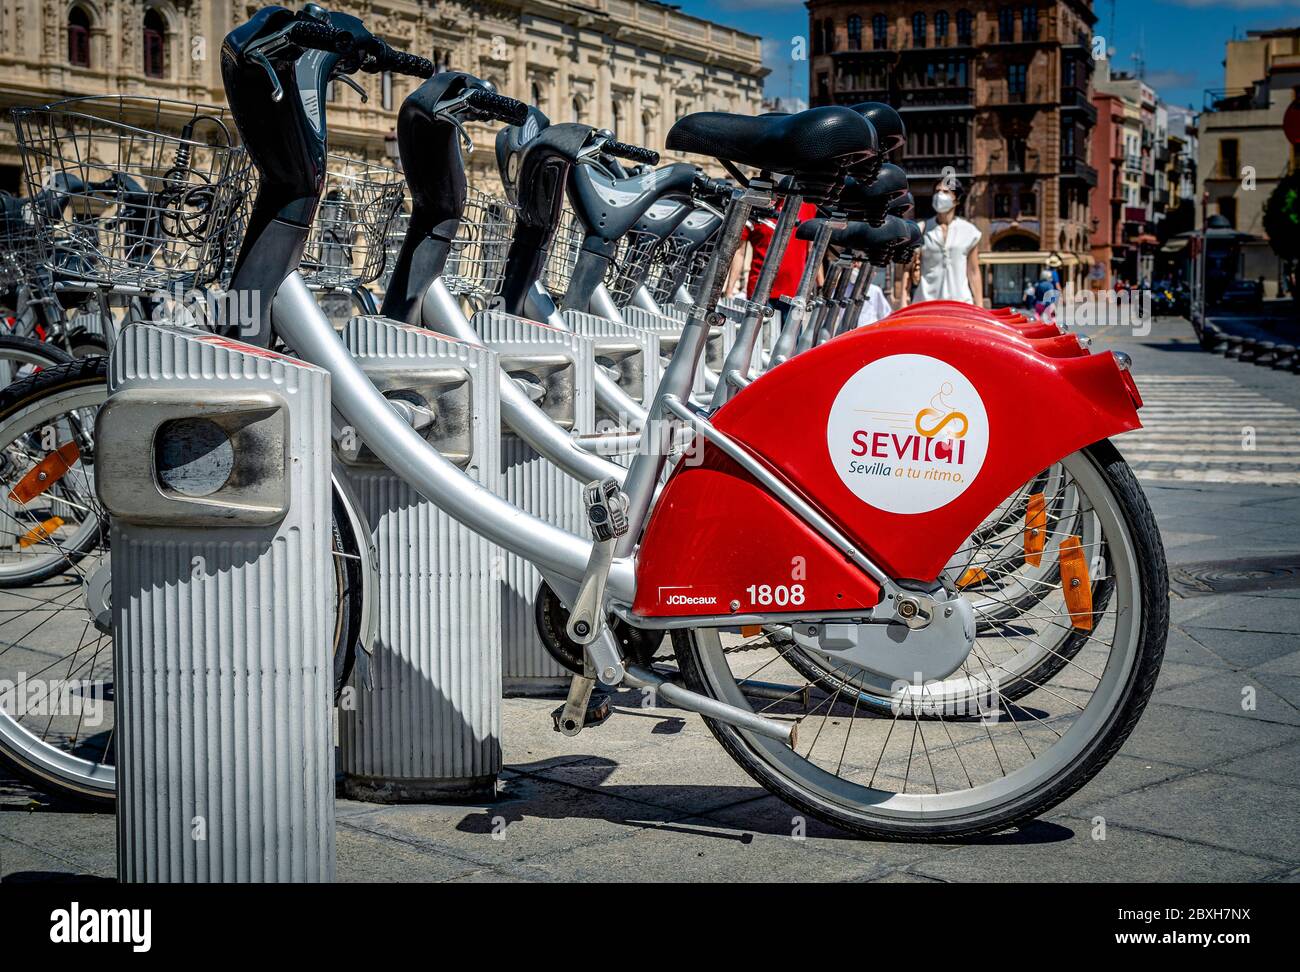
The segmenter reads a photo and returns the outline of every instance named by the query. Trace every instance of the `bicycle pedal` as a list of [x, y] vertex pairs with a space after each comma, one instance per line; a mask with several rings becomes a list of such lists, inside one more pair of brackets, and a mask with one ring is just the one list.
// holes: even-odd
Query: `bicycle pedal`
[[564, 725], [565, 704], [556, 708], [552, 713], [553, 727], [555, 731], [568, 735], [572, 735], [584, 728], [598, 726], [608, 720], [612, 712], [609, 696], [604, 693], [593, 693], [587, 704], [581, 725]]
[[616, 479], [611, 477], [604, 480], [591, 482], [584, 488], [583, 497], [587, 515], [594, 538], [600, 542], [612, 540], [625, 535], [629, 528], [627, 513], [629, 500]]

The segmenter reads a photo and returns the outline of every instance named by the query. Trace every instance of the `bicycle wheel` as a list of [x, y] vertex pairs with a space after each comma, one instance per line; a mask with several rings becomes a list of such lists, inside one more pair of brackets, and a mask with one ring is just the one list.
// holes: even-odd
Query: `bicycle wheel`
[[[1080, 514], [1080, 497], [1073, 481], [1058, 464], [1031, 479], [995, 509], [952, 557], [942, 576], [947, 589], [960, 592], [971, 604], [979, 637], [989, 642], [1005, 643], [1007, 633], [1034, 619], [1040, 603], [1059, 586], [1060, 542], [1075, 536], [1081, 551], [1096, 549], [1095, 518]], [[800, 675], [827, 692], [848, 692], [863, 706], [887, 714], [908, 701], [892, 697], [892, 680], [864, 672], [839, 670], [834, 660], [798, 645], [787, 628], [772, 627], [765, 632], [767, 639], [787, 650], [786, 660]], [[1013, 656], [999, 659], [999, 690], [1004, 698], [1014, 701], [1030, 693], [1072, 659], [1087, 641], [1085, 632], [1070, 627], [1036, 632]], [[1104, 610], [1113, 589], [1109, 578], [1101, 571], [1090, 573], [1092, 611]], [[945, 697], [956, 702], [959, 686], [956, 679], [945, 686]], [[927, 717], [928, 704], [921, 705], [920, 717]], [[967, 689], [978, 693], [982, 686], [967, 684]]]
[[[761, 784], [800, 810], [857, 833], [881, 838], [940, 841], [996, 832], [1039, 815], [1084, 785], [1112, 756], [1136, 724], [1153, 687], [1163, 653], [1168, 621], [1167, 572], [1156, 525], [1135, 478], [1113, 447], [1105, 441], [1067, 458], [1061, 465], [1080, 495], [1079, 515], [1093, 519], [1098, 546], [1088, 554], [1087, 572], [1107, 578], [1112, 590], [1104, 605], [1086, 605], [1075, 559], [1033, 613], [991, 638], [977, 638], [968, 660], [950, 677], [937, 683], [893, 685], [889, 716], [864, 706], [854, 692], [818, 691], [803, 705], [803, 686], [794, 686], [788, 699], [750, 699], [738, 683], [748, 678], [779, 682], [792, 671], [780, 645], [726, 644], [716, 628], [674, 632], [674, 648], [687, 685], [703, 694], [800, 724], [796, 748], [706, 718], [706, 722], [727, 751]], [[1019, 700], [1008, 699], [999, 687], [1003, 662], [1032, 647], [1038, 633], [1075, 628], [1083, 642], [1076, 654]], [[953, 698], [976, 704], [948, 706], [949, 691]], [[836, 670], [846, 674], [851, 666], [840, 662]]]
[[[103, 358], [82, 360], [43, 371], [0, 392], [0, 684], [16, 686], [7, 696], [0, 696], [0, 755], [43, 790], [96, 802], [110, 802], [115, 795], [112, 631], [107, 606], [109, 571], [107, 515], [94, 492], [94, 416], [107, 397], [107, 361]], [[361, 609], [358, 549], [336, 495], [333, 521], [334, 648], [338, 690], [350, 672]]]
[[57, 346], [34, 338], [12, 333], [0, 333], [0, 389], [43, 368], [49, 368], [72, 360], [72, 356]]

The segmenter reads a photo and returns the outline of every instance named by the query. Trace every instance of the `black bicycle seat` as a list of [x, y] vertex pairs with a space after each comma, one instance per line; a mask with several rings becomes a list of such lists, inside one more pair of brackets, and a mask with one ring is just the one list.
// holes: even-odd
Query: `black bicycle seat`
[[908, 178], [902, 168], [890, 163], [884, 163], [873, 181], [865, 184], [854, 178], [847, 179], [835, 208], [855, 219], [863, 220], [874, 225], [880, 225], [885, 219], [889, 204], [894, 200], [908, 194]]
[[687, 115], [675, 123], [667, 136], [666, 145], [669, 149], [708, 156], [751, 167], [796, 175], [816, 175], [837, 172], [879, 152], [874, 128], [864, 116], [844, 106], [823, 106], [787, 115], [752, 116], [721, 112], [701, 112]]
[[643, 174], [620, 179], [591, 165], [575, 166], [569, 176], [568, 196], [571, 206], [588, 233], [607, 241], [617, 240], [634, 228], [654, 232], [652, 225], [642, 223], [646, 215], [657, 202], [671, 198], [687, 200], [697, 174], [696, 166], [686, 163], [676, 163]]
[[906, 141], [906, 127], [900, 115], [891, 105], [879, 102], [864, 102], [851, 106], [853, 110], [861, 114], [871, 122], [876, 131], [879, 151], [883, 156], [902, 149]]
[[886, 207], [886, 214], [909, 220], [914, 216], [915, 208], [914, 198], [909, 191], [892, 199]]
[[[911, 237], [911, 232], [908, 228], [909, 222], [895, 217], [887, 217], [881, 226], [872, 226], [863, 221], [849, 220], [842, 229], [832, 230], [830, 245], [849, 250], [867, 252], [889, 248], [901, 244], [905, 245]], [[826, 220], [820, 216], [800, 223], [795, 235], [802, 240], [813, 240]]]

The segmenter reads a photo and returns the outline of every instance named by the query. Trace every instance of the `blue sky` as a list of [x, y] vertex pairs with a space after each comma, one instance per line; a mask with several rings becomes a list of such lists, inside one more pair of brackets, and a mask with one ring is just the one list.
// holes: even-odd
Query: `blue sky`
[[[1300, 0], [1115, 0], [1113, 21], [1110, 0], [1093, 0], [1098, 19], [1096, 30], [1108, 38], [1117, 70], [1133, 69], [1135, 52], [1145, 51], [1146, 78], [1168, 102], [1201, 107], [1203, 89], [1223, 86], [1224, 43], [1235, 33], [1242, 37], [1248, 29], [1300, 26]], [[807, 62], [790, 62], [790, 38], [807, 32], [807, 10], [799, 0], [675, 0], [684, 11], [764, 36], [765, 63], [772, 71], [767, 80], [767, 94], [807, 97]]]

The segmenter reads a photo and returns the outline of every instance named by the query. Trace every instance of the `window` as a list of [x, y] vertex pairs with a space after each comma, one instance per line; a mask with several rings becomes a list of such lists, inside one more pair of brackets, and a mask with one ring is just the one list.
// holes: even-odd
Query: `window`
[[994, 198], [994, 218], [1009, 218], [1011, 215], [1011, 197], [1009, 193], [1005, 192], [998, 192]]
[[1009, 7], [1004, 6], [998, 9], [998, 40], [1005, 43], [1014, 41], [1014, 11]]
[[862, 49], [862, 20], [860, 16], [855, 14], [848, 17], [847, 24], [848, 49], [855, 51]]
[[1219, 177], [1227, 179], [1238, 179], [1240, 169], [1239, 162], [1239, 141], [1235, 138], [1225, 138], [1220, 142], [1219, 163], [1220, 168]]
[[384, 110], [391, 110], [393, 105], [393, 77], [392, 73], [388, 71], [383, 71], [380, 76], [381, 100], [381, 105]]
[[926, 45], [926, 33], [927, 19], [925, 13], [915, 13], [912, 18], [912, 46], [918, 48], [924, 48]]
[[956, 16], [956, 23], [957, 43], [964, 45], [970, 45], [973, 41], [973, 25], [974, 19], [972, 13], [968, 10], [964, 9], [959, 11]]
[[160, 78], [165, 77], [165, 45], [166, 25], [158, 11], [151, 8], [145, 13], [143, 23], [143, 61], [144, 73], [147, 77]]
[[575, 96], [572, 101], [571, 105], [573, 114], [573, 120], [576, 124], [582, 122], [584, 105], [581, 97]]
[[531, 94], [532, 104], [545, 112], [545, 95], [541, 85], [535, 81], [531, 85]]
[[1061, 154], [1063, 158], [1073, 158], [1076, 154], [1075, 150], [1076, 146], [1076, 129], [1074, 125], [1067, 125], [1062, 129], [1061, 136]]
[[1064, 58], [1062, 66], [1062, 78], [1063, 86], [1068, 87], [1076, 86], [1076, 61], [1071, 57], [1068, 56]]
[[824, 36], [824, 47], [827, 53], [835, 51], [835, 28], [833, 20], [827, 18], [822, 21], [822, 28]]
[[934, 34], [936, 46], [944, 46], [947, 42], [949, 19], [948, 15], [946, 11], [937, 11], [934, 15]]
[[1027, 75], [1027, 64], [1021, 63], [1013, 63], [1008, 66], [1008, 94], [1012, 99], [1023, 101], [1026, 93]]
[[620, 106], [616, 100], [611, 103], [611, 117], [612, 119], [610, 129], [616, 137], [619, 136], [621, 115]]
[[872, 17], [872, 23], [873, 50], [882, 50], [887, 49], [888, 45], [887, 30], [887, 19], [885, 15], [881, 14], [877, 14]]
[[1037, 195], [1032, 189], [1022, 190], [1019, 197], [1020, 215], [1023, 217], [1036, 217], [1037, 213]]
[[69, 12], [67, 21], [68, 41], [68, 60], [70, 65], [78, 67], [87, 68], [91, 67], [90, 52], [90, 18], [84, 9], [80, 7], [75, 7]]
[[1021, 9], [1022, 40], [1038, 40], [1038, 12], [1035, 7], [1027, 6]]
[[1026, 171], [1027, 143], [1023, 138], [1009, 136], [1006, 140], [1007, 166], [1007, 171], [1016, 172]]
[[641, 144], [644, 146], [652, 146], [657, 144], [657, 140], [654, 136], [654, 122], [653, 115], [648, 111], [644, 111], [642, 118], [642, 139]]

